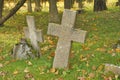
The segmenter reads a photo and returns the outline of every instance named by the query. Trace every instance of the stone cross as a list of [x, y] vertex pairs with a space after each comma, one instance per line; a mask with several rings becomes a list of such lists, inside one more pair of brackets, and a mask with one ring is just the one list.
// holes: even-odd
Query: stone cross
[[26, 18], [27, 20], [28, 28], [26, 28], [24, 29], [25, 35], [25, 37], [30, 39], [31, 43], [33, 48], [37, 51], [39, 57], [41, 55], [39, 46], [38, 45], [38, 41], [41, 42], [43, 42], [42, 34], [41, 30], [36, 30], [35, 25], [34, 17], [32, 16], [27, 16]]
[[53, 23], [49, 23], [48, 27], [48, 31], [47, 33], [51, 35], [58, 36], [59, 38], [57, 45], [57, 47], [55, 53], [55, 57], [53, 63], [53, 68], [66, 68], [68, 65], [68, 60], [71, 47], [71, 41], [74, 41], [84, 43], [85, 38], [86, 34], [86, 31], [80, 30], [75, 30], [73, 29], [75, 24], [76, 16], [76, 11], [71, 11], [66, 9], [63, 13], [61, 25]]

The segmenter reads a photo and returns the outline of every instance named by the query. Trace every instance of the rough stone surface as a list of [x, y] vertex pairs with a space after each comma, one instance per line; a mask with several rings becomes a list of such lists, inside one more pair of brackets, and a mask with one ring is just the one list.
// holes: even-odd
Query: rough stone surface
[[75, 24], [76, 16], [76, 11], [71, 11], [66, 9], [63, 13], [63, 15], [61, 25], [52, 23], [49, 23], [48, 28], [48, 34], [56, 36], [60, 37], [59, 38], [57, 45], [57, 47], [55, 53], [55, 57], [53, 63], [53, 67], [56, 68], [66, 68], [68, 64], [68, 60], [71, 47], [71, 41], [74, 41], [84, 43], [86, 34], [86, 31], [81, 30], [77, 30], [73, 29]]
[[105, 73], [110, 72], [112, 72], [117, 75], [120, 75], [120, 67], [118, 66], [117, 66], [110, 64], [105, 64]]
[[22, 38], [23, 39], [19, 40], [21, 41], [14, 45], [14, 46], [12, 50], [11, 56], [15, 59], [19, 59], [19, 60], [31, 58], [34, 58], [36, 56], [30, 51], [32, 50], [30, 46], [28, 45], [26, 40]]
[[25, 36], [25, 37], [30, 39], [32, 46], [39, 54], [41, 54], [40, 51], [40, 47], [38, 45], [38, 41], [41, 42], [43, 42], [42, 33], [42, 31], [40, 30], [36, 30], [35, 25], [34, 17], [32, 16], [28, 16], [26, 17], [27, 19], [28, 28], [24, 28]]

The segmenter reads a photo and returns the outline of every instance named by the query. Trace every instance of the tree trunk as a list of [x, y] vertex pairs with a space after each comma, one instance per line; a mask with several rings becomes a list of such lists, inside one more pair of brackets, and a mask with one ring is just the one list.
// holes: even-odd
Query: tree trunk
[[31, 0], [27, 0], [28, 12], [32, 12], [32, 9]]
[[2, 15], [3, 7], [4, 0], [0, 0], [0, 19], [2, 19]]
[[120, 6], [120, 0], [119, 0], [116, 2], [116, 6]]
[[70, 9], [71, 7], [71, 0], [64, 0], [64, 9]]
[[50, 17], [49, 18], [49, 22], [59, 23], [60, 21], [58, 14], [58, 8], [57, 10], [56, 0], [49, 0], [49, 11]]
[[0, 25], [1, 25], [6, 21], [18, 11], [22, 6], [25, 2], [27, 0], [20, 0], [15, 6], [13, 9], [11, 9], [9, 13], [4, 17], [1, 18], [3, 19], [0, 19]]
[[107, 10], [106, 1], [107, 0], [94, 0], [94, 10], [95, 12], [100, 11]]
[[35, 0], [35, 10], [34, 8], [35, 12], [37, 12], [41, 11], [41, 9], [40, 0]]

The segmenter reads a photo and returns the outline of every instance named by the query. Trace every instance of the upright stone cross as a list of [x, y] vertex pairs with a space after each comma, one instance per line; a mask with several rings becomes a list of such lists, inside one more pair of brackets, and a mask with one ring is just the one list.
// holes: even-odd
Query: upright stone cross
[[53, 63], [53, 68], [63, 68], [67, 67], [68, 63], [68, 61], [71, 45], [71, 41], [74, 41], [84, 43], [85, 38], [86, 34], [86, 31], [80, 30], [75, 30], [73, 29], [74, 27], [75, 22], [76, 18], [76, 11], [71, 11], [66, 9], [63, 13], [61, 25], [52, 23], [49, 23], [48, 28], [48, 34], [58, 36], [59, 38], [57, 45], [57, 47], [55, 53], [55, 57]]
[[36, 30], [35, 25], [34, 17], [32, 16], [27, 16], [26, 18], [27, 20], [28, 28], [26, 28], [24, 29], [25, 35], [25, 37], [30, 39], [31, 43], [33, 48], [37, 51], [39, 57], [41, 55], [39, 46], [38, 45], [38, 41], [41, 42], [43, 42], [42, 34], [41, 30]]

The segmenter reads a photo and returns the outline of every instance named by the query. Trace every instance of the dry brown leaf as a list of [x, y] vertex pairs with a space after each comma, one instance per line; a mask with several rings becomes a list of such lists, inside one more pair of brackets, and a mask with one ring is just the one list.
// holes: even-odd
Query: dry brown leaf
[[97, 69], [97, 71], [100, 71], [104, 68], [103, 65], [100, 65]]
[[55, 73], [57, 76], [59, 73], [58, 69]]
[[45, 72], [41, 72], [40, 74], [45, 74]]
[[115, 51], [119, 53], [120, 51], [119, 47], [118, 49], [117, 47]]
[[97, 48], [96, 51], [105, 52], [107, 50], [104, 48]]
[[82, 45], [83, 50], [89, 50], [90, 48], [84, 45]]
[[85, 77], [79, 77], [76, 79], [81, 80], [86, 80]]
[[35, 80], [33, 77], [33, 75], [29, 73], [28, 73], [23, 77], [26, 79], [30, 79]]
[[55, 55], [55, 52], [53, 52], [49, 55], [52, 57], [56, 56]]
[[62, 78], [57, 78], [59, 79], [54, 79], [57, 80], [65, 80]]
[[89, 75], [89, 79], [90, 77], [91, 79], [95, 77], [95, 74], [94, 73], [90, 73]]
[[56, 69], [55, 68], [51, 68], [50, 71], [51, 73], [55, 73], [56, 71]]
[[2, 62], [1, 64], [0, 62], [0, 68], [4, 67], [3, 66]]
[[16, 70], [13, 72], [13, 75], [17, 75], [19, 72], [20, 71]]
[[89, 67], [89, 62], [87, 60], [86, 66]]
[[32, 64], [32, 62], [28, 61], [27, 63], [30, 67]]
[[51, 56], [47, 56], [48, 59], [50, 60], [52, 57]]
[[2, 56], [0, 56], [0, 61], [4, 60], [4, 57]]
[[6, 65], [10, 63], [10, 61], [7, 61], [3, 64]]
[[113, 49], [110, 50], [108, 50], [108, 54], [109, 52], [110, 54], [116, 51]]
[[29, 71], [30, 70], [26, 67], [24, 70], [25, 73], [28, 73]]
[[5, 76], [7, 73], [3, 71], [0, 71], [0, 76]]
[[80, 60], [83, 61], [87, 61], [87, 58], [81, 54], [80, 56]]
[[92, 70], [96, 71], [94, 70], [96, 70], [96, 66], [92, 66]]

